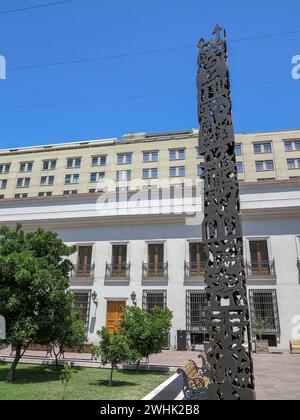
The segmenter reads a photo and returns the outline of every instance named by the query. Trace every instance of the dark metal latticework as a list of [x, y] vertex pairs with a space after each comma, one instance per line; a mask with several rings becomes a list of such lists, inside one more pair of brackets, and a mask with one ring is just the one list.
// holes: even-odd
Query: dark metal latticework
[[[211, 349], [207, 356], [211, 367], [211, 383], [208, 390], [209, 400], [251, 400], [255, 398], [253, 372], [250, 343], [250, 326], [246, 287], [246, 280], [243, 253], [243, 238], [240, 217], [240, 209], [239, 190], [236, 166], [235, 146], [227, 53], [226, 37], [221, 37], [222, 30], [218, 25], [214, 32], [215, 38], [209, 41], [199, 40], [199, 50], [197, 83], [198, 87], [198, 113], [200, 126], [199, 145], [199, 154], [205, 157], [204, 174], [204, 206], [205, 218], [203, 224], [203, 236], [206, 257], [205, 274], [206, 290], [209, 302], [208, 315], [211, 338]], [[248, 334], [249, 352], [244, 348], [246, 332]]]

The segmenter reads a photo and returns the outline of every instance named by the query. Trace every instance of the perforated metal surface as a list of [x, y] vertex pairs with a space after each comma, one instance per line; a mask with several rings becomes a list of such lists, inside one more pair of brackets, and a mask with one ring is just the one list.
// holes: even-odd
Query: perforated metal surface
[[227, 55], [226, 38], [221, 36], [222, 30], [218, 25], [214, 32], [215, 38], [209, 41], [199, 40], [199, 50], [197, 83], [198, 89], [198, 113], [200, 126], [199, 143], [199, 154], [205, 157], [204, 174], [204, 183], [205, 217], [203, 225], [203, 237], [206, 257], [205, 274], [206, 290], [209, 302], [208, 317], [210, 328], [212, 348], [208, 356], [211, 367], [211, 383], [208, 394], [210, 400], [254, 400], [254, 385], [251, 352], [244, 349], [245, 335], [251, 336], [246, 288], [246, 280], [243, 253], [243, 239], [240, 218], [240, 209], [239, 190], [236, 166], [235, 146]]

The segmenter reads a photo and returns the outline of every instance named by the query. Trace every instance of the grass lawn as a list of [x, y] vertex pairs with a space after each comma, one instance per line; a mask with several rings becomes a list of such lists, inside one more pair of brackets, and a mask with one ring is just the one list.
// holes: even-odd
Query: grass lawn
[[[140, 400], [159, 385], [170, 377], [171, 373], [160, 373], [140, 372], [140, 373], [124, 371], [114, 372], [113, 387], [108, 387], [109, 370], [103, 369], [98, 369], [76, 368], [66, 393], [65, 399], [76, 400]], [[9, 368], [9, 364], [0, 364], [0, 400], [62, 400], [62, 386], [59, 378], [61, 372], [55, 370], [55, 368], [37, 365], [26, 365], [20, 364], [17, 369], [17, 378], [16, 383], [10, 384], [6, 382], [6, 376]]]

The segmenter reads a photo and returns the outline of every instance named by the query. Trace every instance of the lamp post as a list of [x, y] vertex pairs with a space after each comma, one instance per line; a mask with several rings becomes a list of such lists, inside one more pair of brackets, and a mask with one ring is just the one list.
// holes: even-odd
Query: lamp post
[[131, 295], [131, 300], [134, 306], [137, 306], [137, 302], [136, 300], [137, 296], [135, 292], [133, 291]]

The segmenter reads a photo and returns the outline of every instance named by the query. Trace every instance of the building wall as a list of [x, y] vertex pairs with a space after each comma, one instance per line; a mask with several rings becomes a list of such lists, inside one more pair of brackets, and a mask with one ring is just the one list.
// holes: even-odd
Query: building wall
[[[13, 198], [17, 194], [26, 194], [30, 197], [37, 197], [40, 192], [50, 192], [54, 195], [62, 195], [64, 191], [73, 190], [85, 194], [92, 189], [101, 188], [101, 186], [90, 182], [90, 174], [96, 172], [105, 172], [106, 179], [115, 182], [117, 171], [131, 170], [133, 180], [142, 180], [142, 169], [151, 168], [158, 169], [158, 180], [169, 179], [169, 168], [175, 166], [184, 166], [186, 170], [186, 179], [197, 180], [197, 167], [203, 160], [197, 156], [198, 130], [192, 130], [183, 132], [152, 134], [154, 135], [141, 134], [125, 135], [121, 141], [113, 139], [45, 146], [15, 149], [0, 149], [0, 164], [11, 164], [10, 172], [6, 174], [0, 174], [0, 180], [7, 180], [7, 188], [0, 191], [0, 196], [5, 199]], [[236, 144], [242, 146], [242, 155], [237, 157], [237, 161], [243, 164], [243, 172], [239, 174], [239, 180], [249, 182], [267, 179], [284, 180], [300, 176], [300, 150], [286, 151], [284, 142], [288, 140], [300, 140], [300, 130], [292, 130], [278, 132], [243, 134], [236, 134]], [[185, 160], [169, 161], [169, 150], [184, 148], [186, 152]], [[143, 151], [159, 151], [159, 162], [143, 163]], [[117, 155], [123, 153], [133, 153], [133, 160], [131, 165], [117, 165]], [[258, 172], [256, 170], [256, 162], [273, 160], [274, 170]], [[270, 143], [273, 150], [269, 153], [254, 154], [254, 146], [258, 143]], [[91, 160], [94, 155], [107, 155], [107, 161], [106, 166], [92, 167]], [[77, 169], [67, 169], [66, 164], [68, 158], [82, 158], [81, 167]], [[65, 174], [76, 174], [80, 176], [78, 185], [65, 185]], [[57, 159], [57, 166], [56, 170], [43, 171], [43, 160]], [[33, 171], [28, 173], [20, 173], [20, 162], [33, 162]], [[54, 186], [41, 186], [41, 176], [55, 176]], [[26, 188], [17, 188], [17, 178], [30, 178], [30, 186]], [[296, 159], [296, 169], [288, 169], [287, 159]], [[179, 183], [183, 181], [183, 177], [172, 178], [172, 182]], [[128, 186], [127, 182], [119, 182], [119, 187]], [[151, 180], [144, 183], [150, 184]], [[157, 180], [153, 180], [154, 185]]]

